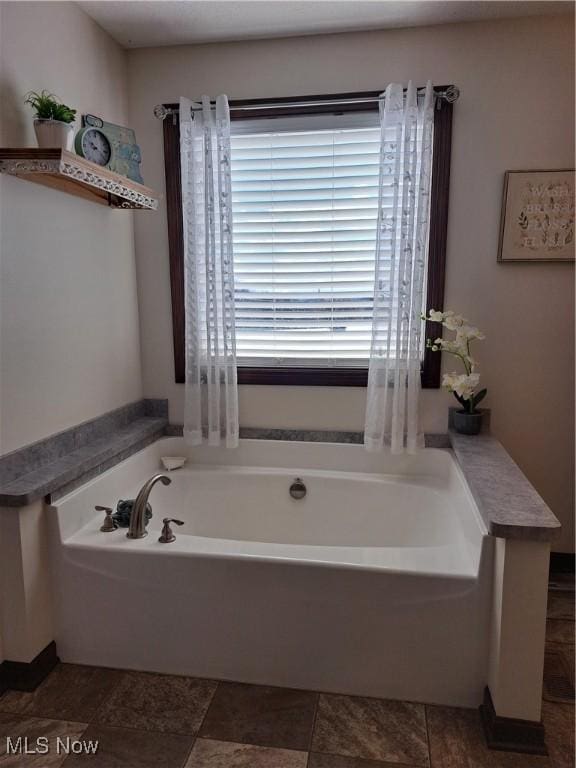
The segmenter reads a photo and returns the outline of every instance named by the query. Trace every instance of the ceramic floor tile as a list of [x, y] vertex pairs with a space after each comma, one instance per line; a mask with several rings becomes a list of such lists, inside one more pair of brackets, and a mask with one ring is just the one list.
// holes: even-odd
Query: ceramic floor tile
[[571, 644], [561, 643], [557, 643], [548, 641], [545, 648], [546, 652], [558, 653], [563, 656], [571, 674], [572, 680], [574, 680], [575, 662], [575, 646]]
[[555, 645], [547, 644], [545, 654], [543, 688], [543, 700], [559, 703], [574, 703], [574, 668], [570, 661], [569, 655], [564, 653], [564, 649], [569, 649], [574, 647], [560, 644]]
[[59, 664], [54, 669], [34, 692], [7, 691], [0, 699], [0, 711], [17, 713], [41, 717], [84, 722], [90, 722], [96, 711], [121, 679], [122, 673], [115, 670], [67, 664]]
[[184, 677], [154, 674], [129, 672], [124, 674], [123, 678], [110, 697], [97, 713], [96, 721], [102, 724], [168, 733], [196, 735], [217, 685], [210, 681]]
[[573, 685], [575, 682], [575, 670], [576, 664], [575, 649], [575, 645], [562, 644], [554, 645], [550, 644], [550, 650], [559, 649], [567, 665]]
[[548, 618], [557, 619], [564, 619], [574, 621], [575, 615], [575, 610], [574, 593], [570, 592], [550, 591], [548, 595], [548, 605], [547, 614]]
[[483, 733], [478, 710], [433, 706], [426, 706], [427, 714], [431, 764], [432, 768], [556, 768], [547, 757], [500, 751], [488, 749]]
[[[59, 768], [66, 757], [64, 749], [68, 744], [67, 739], [74, 740], [81, 738], [83, 733], [87, 726], [85, 723], [72, 722], [26, 717], [9, 713], [0, 713], [0, 767], [5, 768]], [[18, 747], [24, 750], [24, 743], [27, 743], [28, 754], [24, 754]], [[27, 739], [27, 742], [18, 742], [18, 738]], [[32, 754], [32, 750], [42, 750], [36, 754]], [[42, 753], [45, 748], [49, 751]], [[59, 737], [63, 742], [58, 742]]]
[[384, 762], [361, 758], [346, 757], [337, 755], [315, 753], [311, 753], [309, 759], [308, 768], [413, 768], [406, 764], [400, 764], [396, 762]]
[[204, 739], [197, 739], [193, 749], [184, 768], [306, 768], [307, 764], [308, 752], [282, 749]]
[[550, 591], [571, 591], [574, 595], [575, 583], [575, 577], [574, 573], [566, 572], [555, 572], [550, 574], [549, 579], [549, 583]]
[[164, 734], [98, 725], [90, 725], [81, 738], [99, 742], [95, 755], [80, 754], [67, 756], [62, 768], [182, 768], [193, 744], [193, 737]]
[[314, 693], [281, 688], [230, 683], [220, 683], [209, 709], [200, 732], [200, 736], [216, 740], [300, 750], [307, 750], [309, 746], [318, 696]]
[[546, 623], [546, 642], [561, 643], [574, 645], [575, 639], [575, 630], [574, 621], [571, 621], [559, 619], [548, 619]]
[[332, 695], [321, 695], [311, 751], [401, 763], [417, 766], [429, 765], [424, 705], [359, 697]]
[[574, 705], [543, 702], [542, 717], [546, 731], [546, 740], [550, 758], [554, 768], [574, 768], [575, 738], [575, 710]]

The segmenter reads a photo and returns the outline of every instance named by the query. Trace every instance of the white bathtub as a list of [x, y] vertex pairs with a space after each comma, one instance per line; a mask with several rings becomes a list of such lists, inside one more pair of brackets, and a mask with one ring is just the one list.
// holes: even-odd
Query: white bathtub
[[[186, 448], [180, 438], [166, 438], [152, 445], [54, 504], [50, 510], [57, 648], [63, 661], [466, 706], [480, 704], [486, 677], [489, 614], [491, 541], [450, 451], [427, 449], [414, 458], [367, 454], [361, 446], [244, 440], [236, 451]], [[188, 455], [187, 467], [171, 472], [171, 486], [155, 485], [150, 497], [154, 513], [146, 539], [128, 540], [123, 529], [106, 534], [99, 531], [103, 515], [93, 512], [96, 504], [114, 506], [119, 498], [133, 498], [144, 481], [160, 469], [161, 455]], [[186, 525], [174, 528], [178, 540], [168, 545], [157, 542], [163, 517], [179, 517]], [[299, 476], [307, 486], [307, 496], [298, 502], [289, 496], [289, 486]]]

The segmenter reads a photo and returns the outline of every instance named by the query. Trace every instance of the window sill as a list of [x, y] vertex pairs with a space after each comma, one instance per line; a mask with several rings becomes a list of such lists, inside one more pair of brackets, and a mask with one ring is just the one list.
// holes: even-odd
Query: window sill
[[366, 387], [368, 374], [368, 368], [340, 368], [298, 367], [258, 367], [238, 366], [238, 384], [263, 385], [330, 386]]
[[[239, 365], [237, 371], [239, 385], [276, 385], [299, 386], [331, 386], [354, 387], [366, 387], [368, 379], [368, 368], [281, 367], [253, 367]], [[435, 381], [435, 377], [426, 376], [422, 370], [421, 379], [422, 388], [439, 388], [439, 384]]]

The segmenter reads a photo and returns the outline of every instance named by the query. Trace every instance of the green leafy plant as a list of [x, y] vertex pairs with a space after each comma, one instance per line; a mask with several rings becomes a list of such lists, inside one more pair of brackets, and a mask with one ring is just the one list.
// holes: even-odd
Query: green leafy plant
[[40, 93], [31, 91], [25, 96], [25, 103], [28, 104], [36, 111], [36, 119], [55, 120], [67, 123], [75, 122], [76, 110], [58, 101], [58, 98], [53, 94], [43, 89]]

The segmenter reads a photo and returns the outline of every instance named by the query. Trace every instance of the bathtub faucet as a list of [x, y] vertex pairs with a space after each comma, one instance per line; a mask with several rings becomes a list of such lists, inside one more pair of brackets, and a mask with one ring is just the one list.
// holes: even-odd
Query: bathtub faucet
[[171, 479], [165, 475], [161, 474], [156, 474], [145, 483], [139, 492], [133, 505], [130, 519], [129, 530], [126, 534], [128, 538], [136, 539], [145, 537], [148, 534], [145, 528], [146, 522], [146, 517], [145, 513], [149, 495], [154, 485], [160, 480], [165, 486], [171, 484]]

